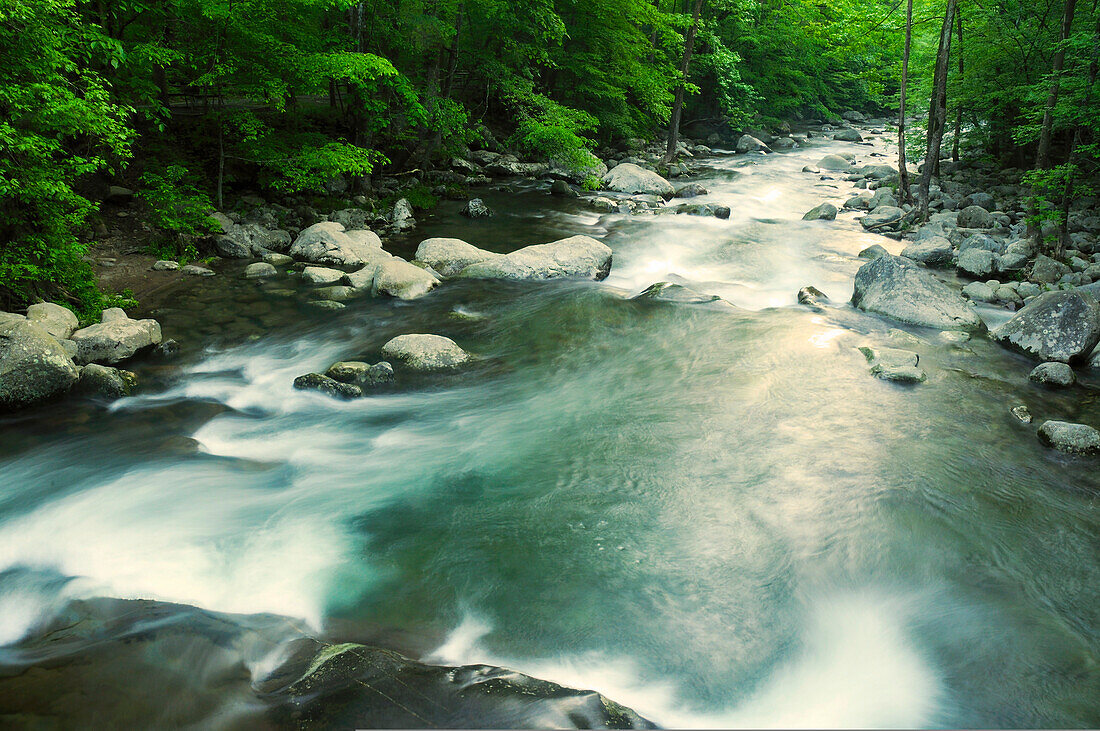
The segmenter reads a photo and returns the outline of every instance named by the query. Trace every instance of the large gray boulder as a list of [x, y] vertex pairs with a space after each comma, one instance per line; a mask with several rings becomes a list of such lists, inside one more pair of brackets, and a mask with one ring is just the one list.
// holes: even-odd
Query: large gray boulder
[[373, 291], [376, 295], [380, 293], [404, 300], [411, 300], [424, 296], [439, 284], [439, 280], [431, 273], [422, 267], [417, 266], [397, 257], [393, 257], [377, 266], [373, 279]]
[[959, 212], [957, 222], [959, 227], [968, 228], [980, 228], [984, 229], [991, 228], [995, 225], [995, 221], [989, 211], [977, 205], [971, 205]]
[[930, 267], [944, 267], [950, 264], [953, 254], [953, 247], [947, 239], [940, 236], [936, 236], [910, 243], [902, 250], [901, 255]]
[[612, 259], [612, 249], [593, 238], [580, 235], [545, 244], [528, 246], [500, 257], [476, 263], [462, 270], [459, 276], [466, 278], [495, 279], [543, 279], [571, 277], [601, 280], [609, 275]]
[[822, 158], [816, 166], [823, 170], [836, 171], [845, 171], [850, 170], [852, 166], [850, 161], [839, 155], [831, 154]]
[[1064, 264], [1043, 254], [1039, 254], [1035, 259], [1032, 269], [1031, 279], [1037, 282], [1044, 283], [1052, 283], [1056, 282], [1063, 276], [1070, 273], [1071, 269]]
[[985, 279], [997, 269], [995, 256], [992, 252], [982, 249], [969, 249], [960, 253], [957, 264], [957, 272], [978, 279]]
[[346, 275], [344, 271], [327, 267], [313, 266], [307, 266], [302, 270], [301, 277], [303, 280], [311, 284], [326, 286], [336, 284], [345, 279]]
[[756, 151], [771, 152], [770, 148], [761, 140], [749, 134], [744, 134], [739, 139], [736, 144], [735, 148], [738, 153], [746, 153]]
[[856, 307], [910, 324], [946, 330], [979, 330], [982, 326], [982, 322], [973, 308], [960, 294], [908, 259], [887, 254], [879, 257], [861, 267], [856, 274], [852, 302]]
[[77, 345], [77, 355], [74, 360], [78, 363], [85, 364], [93, 362], [113, 364], [129, 359], [138, 353], [160, 343], [162, 339], [160, 324], [154, 319], [132, 320], [120, 308], [111, 308], [103, 312], [101, 323], [74, 332], [71, 338]]
[[22, 318], [0, 318], [0, 410], [11, 410], [21, 408], [66, 392], [77, 381], [79, 374], [78, 369], [57, 339], [33, 322]]
[[863, 228], [870, 230], [883, 230], [896, 227], [905, 215], [905, 211], [898, 207], [886, 205], [882, 205], [869, 214], [861, 218], [860, 221]]
[[314, 224], [301, 232], [290, 247], [289, 254], [296, 259], [316, 264], [332, 264], [346, 266], [361, 266], [378, 258], [381, 247], [381, 241], [375, 233], [364, 230], [346, 233], [341, 223], [325, 221]]
[[674, 187], [669, 181], [656, 173], [631, 163], [620, 163], [603, 176], [602, 181], [607, 189], [618, 192], [633, 194], [656, 194], [670, 199], [674, 194]]
[[1094, 454], [1100, 451], [1100, 432], [1089, 425], [1060, 421], [1049, 420], [1043, 423], [1038, 430], [1038, 436], [1041, 442], [1045, 445], [1061, 451], [1073, 454]]
[[45, 302], [32, 305], [27, 309], [27, 319], [41, 328], [58, 340], [68, 339], [79, 325], [76, 315], [69, 309], [53, 303]]
[[415, 259], [428, 265], [444, 277], [453, 277], [458, 275], [461, 271], [474, 264], [499, 258], [503, 255], [481, 249], [457, 238], [436, 237], [423, 240], [417, 249]]
[[134, 385], [135, 381], [133, 374], [113, 367], [92, 363], [87, 365], [80, 369], [80, 376], [75, 390], [88, 396], [116, 399], [129, 395]]
[[1100, 340], [1100, 306], [1092, 295], [1084, 290], [1048, 291], [1038, 296], [1006, 322], [990, 332], [990, 337], [1005, 346], [1044, 361], [1056, 361], [1064, 363], [1084, 362]]
[[823, 220], [830, 221], [835, 220], [838, 210], [833, 204], [825, 202], [815, 207], [803, 215], [803, 220]]
[[449, 338], [432, 334], [407, 334], [393, 338], [382, 347], [382, 355], [388, 359], [399, 361], [410, 369], [424, 371], [441, 370], [455, 368], [470, 360], [470, 355]]
[[833, 135], [833, 139], [840, 141], [857, 142], [862, 142], [863, 140], [862, 136], [859, 131], [853, 128], [846, 128], [838, 131]]

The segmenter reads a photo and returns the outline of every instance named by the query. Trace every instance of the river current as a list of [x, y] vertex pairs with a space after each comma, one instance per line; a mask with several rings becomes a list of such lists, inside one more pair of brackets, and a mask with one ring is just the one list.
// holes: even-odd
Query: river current
[[[902, 244], [862, 232], [851, 211], [832, 222], [803, 222], [802, 213], [824, 200], [842, 203], [853, 184], [800, 171], [829, 152], [888, 153], [880, 137], [873, 147], [818, 140], [788, 154], [710, 157], [696, 177], [710, 193], [692, 201], [730, 206], [732, 217], [596, 214], [581, 201], [550, 197], [541, 183], [485, 192], [495, 218], [470, 221], [449, 201], [388, 249], [408, 257], [422, 238], [450, 235], [499, 252], [582, 233], [598, 237], [615, 250], [611, 276], [603, 282], [450, 282], [419, 301], [360, 300], [338, 313], [312, 311], [283, 281], [256, 286], [227, 263], [215, 282], [196, 280], [152, 312], [185, 348], [174, 364], [138, 363], [142, 392], [112, 404], [66, 402], [0, 420], [0, 660], [40, 633], [71, 600], [98, 597], [158, 599], [231, 614], [285, 614], [326, 637], [365, 636], [433, 663], [493, 663], [576, 688], [592, 688], [665, 726], [884, 727], [952, 726], [1095, 727], [1100, 724], [1100, 478], [1095, 460], [1069, 457], [1040, 446], [1034, 427], [1049, 417], [1100, 424], [1095, 375], [1064, 392], [1044, 391], [1026, 379], [1032, 364], [978, 335], [965, 344], [857, 311], [848, 305], [860, 250], [876, 242], [896, 253]], [[408, 331], [445, 334], [478, 357], [474, 366], [450, 375], [399, 376], [395, 388], [344, 403], [291, 388], [292, 378], [342, 360], [378, 360], [382, 343]], [[912, 387], [875, 380], [856, 347], [863, 344], [916, 350], [929, 381]], [[730, 303], [682, 304], [629, 299], [657, 281], [677, 282]], [[796, 303], [796, 291], [807, 284], [823, 290], [833, 301], [819, 313]], [[1037, 420], [1023, 425], [1009, 411], [1026, 404]], [[104, 678], [148, 695], [140, 678]], [[1008, 315], [988, 307], [981, 312], [992, 326]]]

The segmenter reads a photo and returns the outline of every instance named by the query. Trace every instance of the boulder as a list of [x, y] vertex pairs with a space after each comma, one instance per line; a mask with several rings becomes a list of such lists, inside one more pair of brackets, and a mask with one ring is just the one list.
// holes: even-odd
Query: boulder
[[340, 270], [330, 268], [315, 266], [307, 266], [302, 270], [301, 275], [302, 279], [310, 284], [319, 285], [333, 285], [345, 279], [346, 273]]
[[858, 252], [858, 258], [873, 260], [880, 257], [889, 255], [889, 252], [882, 246], [878, 244], [874, 244]]
[[53, 397], [68, 391], [78, 379], [78, 369], [57, 339], [36, 324], [24, 318], [0, 318], [0, 410], [11, 410], [21, 408]]
[[864, 265], [857, 271], [852, 304], [863, 310], [879, 314], [910, 324], [946, 330], [978, 330], [984, 325], [973, 308], [961, 295], [928, 272], [907, 259], [886, 254]]
[[1100, 340], [1100, 306], [1090, 293], [1080, 290], [1049, 291], [1038, 296], [1006, 322], [990, 332], [990, 337], [1005, 346], [1044, 361], [1071, 363], [1084, 362]]
[[1035, 367], [1029, 374], [1029, 380], [1038, 383], [1054, 387], [1067, 387], [1073, 385], [1076, 379], [1072, 368], [1067, 364], [1059, 362], [1047, 362]]
[[860, 112], [855, 110], [851, 110], [845, 112], [841, 115], [843, 119], [855, 122], [862, 122], [866, 121], [866, 116]]
[[77, 344], [76, 362], [83, 364], [95, 362], [113, 364], [129, 359], [138, 353], [160, 343], [162, 339], [160, 324], [154, 319], [132, 320], [121, 309], [113, 308], [104, 311], [101, 323], [73, 332], [71, 339]]
[[373, 387], [386, 383], [391, 383], [394, 379], [393, 367], [387, 362], [383, 361], [373, 365], [364, 362], [352, 361], [341, 361], [331, 365], [324, 375], [337, 381], [357, 386], [362, 389]]
[[883, 187], [875, 191], [868, 203], [867, 206], [872, 211], [884, 206], [895, 207], [899, 207], [899, 204], [895, 196], [892, 188], [888, 187]]
[[417, 249], [415, 259], [428, 265], [445, 277], [454, 277], [468, 267], [474, 264], [499, 258], [501, 254], [480, 249], [460, 239], [439, 237], [423, 240]]
[[293, 382], [293, 388], [300, 390], [314, 390], [334, 398], [349, 400], [362, 396], [362, 391], [358, 386], [346, 383], [342, 383], [325, 375], [314, 373], [310, 373], [296, 377]]
[[529, 246], [499, 257], [472, 264], [461, 271], [460, 276], [464, 278], [497, 279], [541, 279], [575, 277], [602, 280], [609, 274], [612, 261], [612, 250], [595, 239], [583, 235], [575, 236], [549, 243]]
[[851, 167], [851, 163], [846, 159], [838, 155], [830, 154], [822, 158], [819, 162], [817, 167], [823, 170], [838, 171], [848, 171]]
[[37, 325], [58, 340], [64, 340], [69, 338], [79, 325], [77, 317], [71, 310], [55, 303], [44, 302], [31, 305], [27, 310], [27, 320]]
[[401, 198], [395, 204], [391, 216], [392, 225], [399, 231], [405, 231], [416, 227], [416, 222], [412, 206], [407, 199]]
[[266, 263], [276, 267], [281, 266], [288, 266], [294, 263], [293, 258], [288, 255], [279, 253], [269, 252], [263, 255], [262, 258], [263, 263]]
[[92, 363], [81, 368], [79, 380], [74, 389], [85, 395], [113, 399], [117, 399], [129, 395], [135, 383], [135, 377], [133, 373], [108, 366]]
[[821, 291], [815, 287], [811, 286], [807, 286], [800, 289], [797, 294], [797, 301], [801, 304], [808, 306], [817, 311], [823, 311], [823, 305], [830, 302], [828, 297]]
[[897, 169], [889, 165], [883, 164], [872, 164], [863, 166], [859, 169], [859, 173], [865, 178], [876, 180], [889, 180], [897, 177], [899, 173]]
[[1073, 454], [1094, 454], [1100, 451], [1100, 432], [1090, 426], [1083, 424], [1052, 420], [1044, 422], [1039, 428], [1038, 433], [1039, 440], [1045, 445], [1061, 451]]
[[152, 269], [154, 271], [176, 271], [180, 270], [181, 266], [177, 261], [169, 260], [158, 260], [153, 264]]
[[677, 198], [690, 198], [700, 196], [707, 195], [708, 191], [705, 187], [698, 183], [690, 183], [676, 190], [674, 197]]
[[984, 282], [978, 281], [970, 283], [963, 287], [962, 292], [966, 296], [971, 300], [976, 302], [991, 303], [997, 301], [997, 295], [994, 289]]
[[979, 279], [987, 277], [996, 270], [996, 258], [992, 252], [982, 249], [969, 249], [962, 252], [959, 256], [957, 264], [957, 271], [961, 274]]
[[900, 255], [931, 267], [944, 267], [950, 264], [953, 254], [953, 247], [947, 239], [940, 236], [934, 236], [907, 245]]
[[602, 181], [607, 189], [618, 192], [629, 193], [655, 194], [668, 198], [674, 195], [674, 188], [670, 182], [656, 173], [630, 163], [622, 163], [616, 166], [603, 176]]
[[770, 148], [761, 140], [749, 134], [744, 134], [738, 140], [735, 146], [735, 150], [739, 153], [746, 153], [756, 151], [771, 152]]
[[996, 210], [996, 205], [993, 196], [984, 192], [976, 192], [965, 197], [962, 202], [965, 207], [976, 206], [990, 212]]
[[246, 279], [263, 279], [277, 276], [278, 272], [274, 265], [266, 262], [256, 262], [246, 266], [243, 276]]
[[482, 218], [494, 216], [494, 211], [487, 206], [480, 198], [475, 198], [468, 201], [460, 212], [460, 214], [469, 218]]
[[470, 355], [449, 338], [432, 334], [407, 334], [393, 338], [382, 347], [382, 354], [388, 359], [399, 361], [407, 367], [414, 370], [427, 371], [456, 368], [470, 360]]
[[299, 260], [315, 264], [332, 264], [340, 266], [361, 266], [378, 258], [382, 243], [377, 235], [367, 230], [345, 232], [343, 225], [336, 222], [323, 221], [315, 224], [302, 231], [294, 241], [290, 248], [289, 254]]
[[838, 210], [833, 204], [826, 202], [815, 207], [803, 215], [803, 220], [825, 220], [830, 221], [835, 220]]
[[853, 128], [847, 128], [837, 131], [833, 136], [833, 140], [852, 142], [862, 142], [863, 138], [859, 131]]
[[577, 193], [567, 181], [563, 180], [554, 180], [550, 187], [550, 191], [551, 195], [562, 197], [568, 197], [572, 198], [579, 197]]
[[1035, 259], [1032, 269], [1031, 279], [1036, 282], [1049, 284], [1057, 282], [1062, 277], [1071, 272], [1070, 268], [1064, 264], [1042, 254], [1039, 254]]
[[425, 269], [397, 257], [393, 257], [377, 266], [373, 278], [372, 293], [377, 294], [384, 294], [403, 300], [411, 300], [424, 296], [439, 284], [439, 279]]
[[193, 276], [210, 277], [215, 276], [215, 272], [208, 268], [191, 264], [192, 265], [187, 265], [180, 268], [181, 273]]
[[864, 229], [873, 230], [884, 230], [896, 228], [906, 213], [900, 208], [894, 206], [882, 205], [871, 213], [861, 218], [860, 222]]
[[[358, 295], [362, 294], [362, 290], [356, 287], [347, 285], [333, 285], [329, 286], [320, 287], [312, 291], [311, 295], [319, 300], [328, 301], [338, 303], [346, 301]], [[326, 306], [327, 309], [337, 309], [330, 307]]]
[[964, 228], [977, 228], [986, 229], [991, 228], [996, 224], [990, 212], [979, 206], [975, 205], [970, 205], [959, 212], [957, 222], [958, 226]]

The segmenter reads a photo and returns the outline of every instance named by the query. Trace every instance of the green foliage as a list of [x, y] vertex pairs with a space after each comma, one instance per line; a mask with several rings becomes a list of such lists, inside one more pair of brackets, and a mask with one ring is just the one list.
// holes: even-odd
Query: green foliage
[[152, 222], [165, 232], [195, 236], [211, 233], [219, 230], [219, 224], [209, 215], [215, 211], [208, 195], [198, 189], [197, 179], [182, 165], [169, 165], [162, 171], [144, 173], [140, 179], [142, 187], [137, 196], [148, 205]]
[[126, 310], [136, 308], [139, 304], [131, 289], [124, 289], [121, 293], [107, 294], [102, 295], [100, 310], [115, 307]]

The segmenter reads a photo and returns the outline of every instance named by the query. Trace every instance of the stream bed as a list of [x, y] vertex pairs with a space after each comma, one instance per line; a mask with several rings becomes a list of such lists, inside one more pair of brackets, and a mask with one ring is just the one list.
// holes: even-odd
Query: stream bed
[[[423, 237], [452, 236], [501, 252], [577, 234], [595, 235], [615, 251], [606, 281], [450, 282], [418, 301], [357, 300], [338, 313], [312, 310], [281, 281], [256, 285], [227, 263], [213, 281], [197, 280], [151, 312], [184, 348], [173, 364], [138, 363], [142, 392], [111, 405], [68, 401], [0, 420], [0, 698], [13, 677], [43, 675], [34, 702], [0, 701], [0, 712], [69, 718], [44, 668], [80, 660], [43, 661], [42, 638], [76, 600], [154, 599], [230, 615], [279, 615], [318, 637], [387, 646], [430, 664], [494, 664], [575, 688], [593, 689], [664, 727], [1097, 727], [1100, 723], [1100, 476], [1095, 459], [1071, 457], [1040, 446], [1034, 428], [1048, 417], [1100, 425], [1096, 377], [1082, 371], [1077, 387], [1054, 393], [1028, 382], [1031, 363], [978, 335], [962, 344], [848, 306], [859, 251], [876, 242], [897, 253], [902, 244], [863, 232], [850, 210], [833, 222], [800, 220], [818, 202], [846, 200], [853, 185], [800, 171], [829, 152], [888, 153], [880, 136], [873, 147], [817, 140], [787, 154], [709, 157], [696, 177], [710, 192], [692, 201], [730, 206], [732, 217], [597, 214], [581, 200], [550, 197], [543, 182], [483, 193], [496, 217], [469, 221], [448, 201], [406, 238], [385, 245], [408, 258]], [[383, 342], [410, 331], [444, 334], [478, 357], [473, 367], [441, 376], [399, 373], [395, 386], [345, 403], [291, 388], [292, 378], [342, 360], [378, 360]], [[80, 677], [112, 691], [82, 700], [104, 725], [121, 724], [120, 702], [139, 704], [152, 727], [176, 690], [121, 658], [126, 642], [89, 637], [100, 659]], [[897, 346], [918, 351], [928, 382], [908, 387], [873, 379], [857, 345]], [[215, 689], [218, 669], [181, 635], [173, 651], [143, 657]], [[729, 303], [687, 304], [629, 299], [661, 280], [678, 282]], [[249, 718], [217, 705], [195, 709], [198, 726], [231, 726]], [[796, 291], [813, 284], [833, 300], [821, 313], [797, 304]], [[1026, 404], [1036, 422], [1022, 425], [1009, 411]], [[993, 325], [1008, 313], [982, 309]]]

